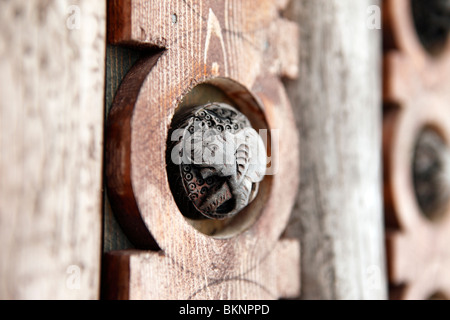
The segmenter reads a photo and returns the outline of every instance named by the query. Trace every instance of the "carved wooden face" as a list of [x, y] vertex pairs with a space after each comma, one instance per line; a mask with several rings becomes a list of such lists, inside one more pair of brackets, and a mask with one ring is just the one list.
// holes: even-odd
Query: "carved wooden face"
[[214, 103], [195, 108], [183, 113], [178, 119], [174, 119], [172, 131], [177, 130], [178, 141], [171, 145], [171, 160], [178, 168], [168, 170], [169, 179], [173, 193], [182, 212], [187, 210], [192, 211], [183, 199], [187, 197], [197, 212], [208, 218], [217, 219], [222, 219], [230, 217], [236, 214], [251, 202], [257, 194], [258, 185], [265, 175], [266, 163], [266, 153], [263, 141], [251, 125], [248, 119], [236, 109], [223, 103]]

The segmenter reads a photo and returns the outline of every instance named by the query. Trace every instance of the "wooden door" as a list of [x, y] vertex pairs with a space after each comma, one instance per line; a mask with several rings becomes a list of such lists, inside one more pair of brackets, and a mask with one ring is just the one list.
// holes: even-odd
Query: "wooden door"
[[[382, 30], [367, 23], [381, 14], [380, 0], [183, 0], [33, 1], [0, 1], [0, 240], [0, 299], [298, 299], [384, 299], [388, 298], [382, 183]], [[245, 116], [251, 129], [269, 132], [266, 173], [260, 181], [252, 177], [252, 197], [233, 217], [217, 220], [189, 216], [170, 183], [167, 161], [171, 130], [179, 111], [212, 104], [228, 104]], [[241, 196], [230, 187], [218, 190], [214, 199], [230, 198]]]

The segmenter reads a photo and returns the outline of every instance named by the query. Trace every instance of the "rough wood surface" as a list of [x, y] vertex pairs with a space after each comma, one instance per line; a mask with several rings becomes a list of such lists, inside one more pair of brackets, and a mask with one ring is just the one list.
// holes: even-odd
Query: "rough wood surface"
[[[227, 299], [274, 298], [297, 295], [299, 287], [299, 245], [293, 240], [280, 240], [292, 208], [298, 182], [298, 142], [296, 129], [288, 100], [279, 77], [284, 76], [294, 77], [297, 73], [297, 28], [293, 23], [280, 19], [278, 11], [283, 3], [279, 1], [258, 1], [258, 7], [251, 1], [181, 1], [131, 0], [122, 2], [114, 1], [109, 2], [110, 23], [109, 40], [116, 45], [136, 45], [140, 48], [162, 48], [160, 56], [148, 55], [138, 62], [127, 75], [118, 91], [109, 116], [106, 171], [109, 191], [115, 211], [128, 235], [144, 242], [154, 240], [161, 251], [124, 251], [108, 253], [105, 258], [106, 279], [117, 278], [117, 282], [105, 281], [105, 297], [135, 298], [150, 297], [158, 299], [216, 297]], [[180, 213], [171, 194], [166, 175], [165, 148], [170, 122], [177, 107], [188, 93], [199, 84], [207, 84], [225, 92], [260, 129], [264, 124], [271, 129], [278, 129], [280, 140], [278, 161], [274, 159], [272, 165], [278, 167], [278, 174], [264, 178], [262, 191], [254, 202], [219, 234], [206, 234], [197, 230]], [[147, 227], [152, 238], [134, 232], [136, 225]], [[130, 194], [135, 198], [136, 207], [120, 205], [131, 199]], [[140, 78], [144, 69], [149, 74], [144, 79]], [[241, 217], [256, 217], [245, 222]], [[115, 169], [118, 164], [125, 166]]]
[[[448, 245], [450, 238], [450, 211], [448, 203], [442, 206], [443, 212], [439, 218], [427, 218], [417, 201], [412, 174], [412, 165], [414, 152], [420, 133], [426, 128], [438, 133], [448, 148], [450, 144], [450, 111], [449, 107], [450, 95], [450, 39], [444, 42], [439, 54], [429, 54], [420, 42], [415, 29], [409, 1], [403, 0], [385, 0], [385, 33], [389, 35], [386, 39], [384, 58], [384, 100], [386, 107], [384, 118], [384, 154], [387, 236], [387, 243], [389, 263], [389, 279], [392, 286], [391, 298], [400, 299], [426, 299], [438, 294], [450, 298], [450, 252]], [[437, 188], [433, 192], [445, 192]]]
[[292, 2], [285, 14], [300, 24], [300, 52], [299, 81], [289, 82], [287, 86], [300, 130], [301, 160], [301, 180], [298, 199], [286, 235], [300, 237], [302, 249], [301, 263], [302, 299], [385, 299], [387, 295], [385, 270], [381, 162], [381, 31], [366, 28], [369, 5], [380, 5], [379, 1], [329, 0], [302, 0]]
[[[163, 252], [158, 253], [141, 251], [114, 251], [107, 255], [105, 275], [109, 277], [105, 282], [104, 293], [104, 299], [141, 300], [170, 299], [193, 300], [198, 299], [202, 300], [255, 299], [272, 300], [280, 297], [294, 297], [298, 294], [299, 274], [295, 266], [299, 265], [298, 256], [291, 253], [300, 252], [298, 242], [294, 240], [283, 240], [278, 243], [276, 248], [261, 262], [239, 274], [234, 276], [221, 275], [216, 278], [205, 278], [204, 274], [185, 269], [182, 265], [165, 256]], [[228, 259], [229, 263], [236, 263], [236, 260]]]
[[0, 177], [0, 238], [2, 245], [0, 252], [0, 299], [94, 299], [99, 297], [99, 286], [101, 239], [101, 206], [104, 73], [105, 13], [105, 1], [0, 1]]

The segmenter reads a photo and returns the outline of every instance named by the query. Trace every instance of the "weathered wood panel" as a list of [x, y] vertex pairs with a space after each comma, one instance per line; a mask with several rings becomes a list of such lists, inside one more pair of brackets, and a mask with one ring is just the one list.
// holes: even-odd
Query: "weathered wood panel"
[[301, 158], [301, 179], [298, 200], [286, 235], [301, 238], [302, 254], [302, 299], [383, 299], [387, 296], [385, 269], [382, 194], [381, 149], [381, 31], [371, 30], [366, 26], [369, 5], [381, 4], [377, 1], [331, 0], [302, 0], [292, 2], [286, 14], [300, 24], [300, 75], [298, 81], [288, 83], [288, 91], [295, 111], [300, 132]]
[[103, 115], [104, 109], [105, 1], [67, 0], [0, 1], [0, 4], [0, 212], [0, 299], [94, 299], [99, 297], [101, 238], [101, 212]]

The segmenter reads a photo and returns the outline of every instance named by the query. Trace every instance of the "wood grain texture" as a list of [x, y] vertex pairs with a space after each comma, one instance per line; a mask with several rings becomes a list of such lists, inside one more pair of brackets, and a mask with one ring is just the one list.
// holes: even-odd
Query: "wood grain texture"
[[[130, 279], [130, 284], [105, 282], [105, 287], [121, 288], [127, 292], [112, 292], [106, 288], [105, 296], [116, 298], [192, 298], [255, 299], [297, 295], [299, 288], [299, 245], [293, 240], [280, 240], [292, 208], [298, 182], [298, 138], [289, 102], [280, 79], [281, 76], [293, 77], [297, 75], [297, 29], [294, 24], [280, 18], [278, 10], [284, 4], [279, 1], [258, 1], [258, 7], [251, 1], [171, 1], [139, 0], [141, 1], [109, 2], [110, 23], [114, 24], [109, 30], [109, 40], [116, 45], [134, 45], [140, 48], [163, 48], [160, 57], [146, 56], [131, 69], [117, 92], [110, 114], [111, 124], [107, 129], [112, 138], [107, 140], [106, 171], [110, 198], [125, 202], [130, 194], [134, 196], [137, 210], [124, 211], [120, 205], [113, 205], [118, 216], [148, 228], [160, 251], [118, 251], [108, 253], [105, 258], [108, 279]], [[170, 190], [166, 174], [165, 148], [172, 117], [185, 96], [200, 84], [207, 84], [222, 90], [260, 129], [264, 124], [270, 129], [277, 129], [280, 137], [278, 156], [271, 164], [278, 167], [278, 174], [264, 178], [259, 201], [255, 200], [241, 217], [257, 212], [256, 218], [244, 223], [242, 219], [233, 220], [227, 227], [228, 232], [207, 235], [197, 230], [179, 212]], [[121, 223], [128, 236], [136, 235], [133, 228]], [[114, 125], [117, 116], [127, 122], [118, 127]], [[145, 79], [140, 79], [141, 71], [151, 69]], [[119, 24], [127, 26], [125, 30], [117, 30]], [[118, 164], [124, 165], [119, 171], [113, 168]], [[279, 277], [285, 273], [292, 281]], [[129, 145], [120, 139], [113, 138], [119, 136], [128, 141]], [[132, 186], [124, 184], [128, 178]], [[293, 36], [289, 42], [284, 36]], [[111, 177], [119, 172], [127, 173]]]
[[302, 254], [301, 260], [302, 266], [302, 299], [383, 299], [387, 298], [382, 200], [381, 143], [381, 31], [367, 29], [366, 24], [368, 7], [373, 4], [380, 5], [379, 1], [327, 0], [303, 0], [292, 2], [285, 14], [301, 26], [299, 80], [287, 83], [288, 93], [293, 105], [300, 133], [301, 157], [301, 180], [297, 202], [286, 235], [301, 238]]
[[[199, 63], [206, 64], [212, 59], [222, 67], [221, 73], [236, 79], [241, 78], [235, 73], [243, 74], [248, 73], [245, 84], [254, 81], [254, 77], [259, 74], [262, 66], [269, 69], [272, 74], [279, 74], [283, 76], [295, 77], [298, 73], [297, 63], [298, 59], [296, 54], [298, 46], [297, 27], [291, 22], [281, 19], [278, 14], [278, 9], [282, 8], [283, 3], [266, 0], [260, 1], [256, 7], [254, 1], [245, 1], [229, 0], [218, 2], [209, 0], [199, 1], [165, 1], [131, 0], [122, 1], [113, 0], [108, 4], [109, 11], [110, 27], [108, 34], [108, 39], [111, 44], [134, 45], [139, 47], [150, 46], [176, 50], [180, 49], [180, 62], [193, 71]], [[187, 60], [182, 59], [182, 51], [186, 51], [189, 55]]]
[[[386, 218], [388, 230], [387, 235], [387, 243], [389, 263], [389, 278], [391, 286], [391, 299], [427, 299], [436, 294], [444, 295], [448, 299], [450, 295], [450, 251], [447, 246], [450, 239], [450, 211], [448, 203], [443, 206], [443, 213], [439, 219], [427, 218], [417, 201], [412, 174], [412, 165], [414, 150], [420, 133], [426, 128], [432, 129], [439, 134], [448, 148], [450, 144], [450, 111], [448, 101], [450, 101], [450, 40], [444, 43], [441, 52], [436, 55], [430, 55], [420, 43], [414, 25], [410, 1], [400, 0], [385, 1], [385, 32], [388, 36], [384, 54], [384, 100], [385, 104], [383, 148], [385, 173], [385, 190]], [[431, 192], [444, 192], [437, 188]]]
[[105, 18], [106, 9], [104, 1], [0, 1], [0, 8], [0, 132], [0, 238], [2, 245], [0, 252], [0, 299], [95, 299], [99, 297], [99, 285], [101, 242], [101, 211], [104, 74]]

